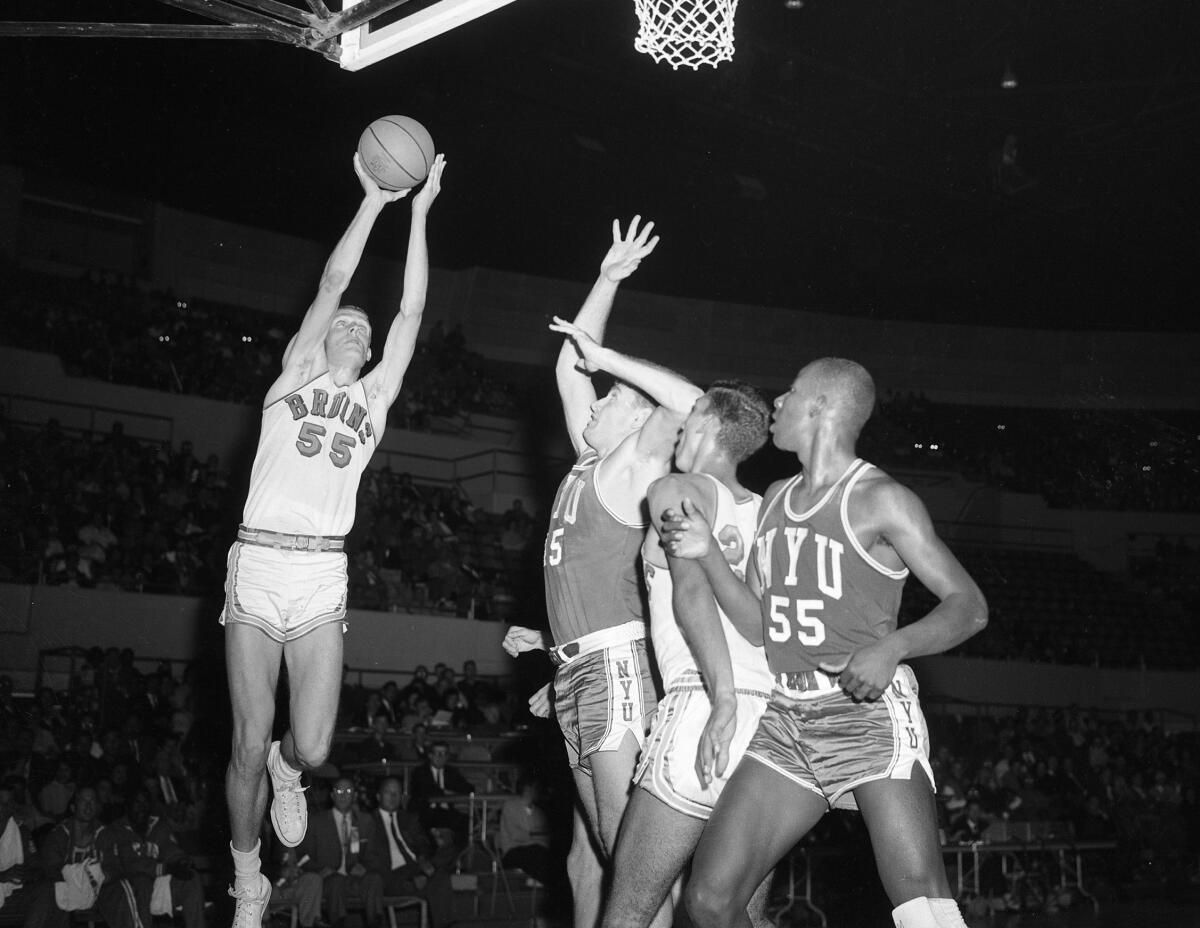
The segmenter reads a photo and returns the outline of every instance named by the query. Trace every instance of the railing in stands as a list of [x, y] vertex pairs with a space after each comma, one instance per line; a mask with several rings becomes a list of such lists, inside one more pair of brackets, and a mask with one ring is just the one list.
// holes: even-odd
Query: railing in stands
[[64, 433], [106, 435], [116, 421], [122, 423], [125, 436], [131, 440], [152, 442], [170, 448], [174, 443], [174, 418], [138, 412], [128, 409], [36, 397], [24, 394], [0, 393], [0, 403], [4, 404], [6, 418], [15, 425], [42, 428], [50, 418], [57, 418]]
[[969, 522], [936, 520], [935, 524], [941, 536], [952, 544], [975, 545], [997, 545], [1007, 548], [1047, 551], [1074, 551], [1073, 533], [1069, 529], [1023, 525], [1006, 525], [998, 523]]
[[[1068, 707], [1053, 705], [1044, 706], [1010, 702], [974, 702], [922, 692], [921, 697], [922, 708], [928, 715], [941, 716], [952, 715], [994, 717], [1005, 717], [1014, 715], [1023, 710], [1038, 709], [1054, 712], [1068, 711]], [[1200, 732], [1200, 716], [1169, 708], [1146, 708], [1135, 710], [1139, 716], [1148, 715], [1167, 732]], [[1124, 720], [1130, 710], [1081, 705], [1073, 708], [1092, 716], [1112, 721]]]

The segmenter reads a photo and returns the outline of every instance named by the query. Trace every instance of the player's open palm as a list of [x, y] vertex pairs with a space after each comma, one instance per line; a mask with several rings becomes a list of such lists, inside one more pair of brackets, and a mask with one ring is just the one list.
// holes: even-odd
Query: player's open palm
[[427, 213], [440, 191], [441, 187], [441, 180], [445, 165], [444, 154], [437, 154], [430, 168], [426, 179], [421, 189], [414, 198], [412, 206], [414, 212], [420, 212]]
[[642, 259], [651, 253], [660, 241], [658, 236], [650, 237], [655, 223], [649, 222], [639, 230], [640, 216], [634, 216], [625, 234], [621, 232], [619, 220], [613, 220], [613, 243], [602, 262], [601, 269], [602, 275], [612, 282], [618, 282], [630, 276], [638, 267]]
[[729, 762], [730, 746], [736, 727], [736, 703], [732, 700], [718, 700], [711, 709], [709, 717], [699, 740], [695, 764], [696, 774], [702, 786], [707, 788], [716, 777], [723, 777]]
[[390, 203], [407, 196], [410, 191], [409, 189], [389, 190], [382, 188], [367, 171], [364, 166], [360, 155], [356, 153], [353, 158], [353, 164], [355, 172], [363, 189], [365, 199], [381, 205]]

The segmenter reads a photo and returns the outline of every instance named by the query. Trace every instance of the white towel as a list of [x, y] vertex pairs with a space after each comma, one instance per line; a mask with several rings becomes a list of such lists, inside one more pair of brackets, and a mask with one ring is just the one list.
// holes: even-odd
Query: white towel
[[[16, 820], [10, 817], [3, 832], [0, 836], [0, 871], [24, 864], [24, 850], [19, 826]], [[15, 882], [0, 882], [0, 908], [2, 908], [7, 898], [22, 885]]]
[[62, 872], [63, 881], [55, 883], [55, 897], [58, 908], [64, 911], [77, 911], [90, 908], [95, 902], [105, 878], [99, 861], [93, 859], [81, 863], [64, 865]]
[[155, 916], [169, 916], [173, 914], [171, 887], [171, 875], [166, 875], [155, 877], [150, 904], [151, 914]]

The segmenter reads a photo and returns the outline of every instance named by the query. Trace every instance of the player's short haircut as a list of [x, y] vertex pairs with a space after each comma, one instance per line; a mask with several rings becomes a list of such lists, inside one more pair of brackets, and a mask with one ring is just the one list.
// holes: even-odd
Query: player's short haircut
[[366, 310], [356, 305], [350, 304], [345, 304], [340, 306], [339, 306], [335, 313], [348, 312], [354, 312], [360, 314], [369, 319], [369, 315]]
[[639, 388], [623, 380], [617, 380], [616, 382], [628, 390], [633, 397], [633, 407], [635, 410], [643, 408], [647, 409], [651, 413], [657, 409], [657, 404], [649, 395]]
[[839, 358], [822, 358], [810, 363], [805, 369], [816, 374], [838, 417], [857, 435], [873, 413], [876, 394], [873, 378], [863, 366], [851, 360]]
[[729, 456], [734, 463], [741, 463], [764, 445], [768, 437], [771, 408], [758, 388], [744, 381], [729, 379], [712, 382], [705, 395], [710, 399], [710, 407], [721, 423], [716, 442]]

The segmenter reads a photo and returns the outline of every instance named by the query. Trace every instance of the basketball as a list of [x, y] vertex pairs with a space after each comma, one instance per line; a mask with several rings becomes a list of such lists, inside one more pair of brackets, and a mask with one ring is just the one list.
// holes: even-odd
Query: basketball
[[378, 118], [368, 126], [359, 139], [358, 150], [364, 169], [381, 187], [391, 190], [409, 189], [425, 180], [436, 153], [431, 134], [416, 120], [406, 116], [392, 115]]

